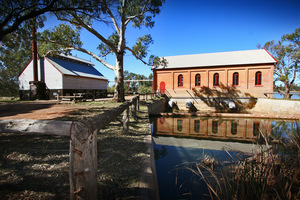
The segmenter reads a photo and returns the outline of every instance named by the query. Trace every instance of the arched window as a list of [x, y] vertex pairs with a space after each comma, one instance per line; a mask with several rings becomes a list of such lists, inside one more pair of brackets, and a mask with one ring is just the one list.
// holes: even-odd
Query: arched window
[[200, 74], [196, 74], [195, 77], [195, 86], [200, 86]]
[[181, 73], [178, 77], [178, 87], [182, 87], [183, 85], [183, 76]]
[[213, 86], [219, 86], [219, 74], [217, 73], [215, 73], [213, 77]]
[[259, 125], [260, 125], [259, 122], [254, 122], [253, 125], [253, 136], [258, 136], [260, 132]]
[[177, 120], [177, 130], [181, 132], [183, 127], [183, 120]]
[[262, 73], [263, 72], [260, 71], [256, 72], [255, 77], [255, 85], [261, 85], [262, 83]]
[[233, 86], [238, 86], [239, 84], [239, 74], [240, 73], [236, 72], [234, 73], [233, 74]]
[[232, 135], [236, 135], [237, 134], [237, 130], [238, 124], [237, 122], [231, 122], [231, 133]]
[[200, 120], [194, 120], [194, 130], [195, 132], [199, 132], [200, 130]]
[[219, 133], [218, 132], [218, 121], [212, 121], [212, 132], [215, 134]]

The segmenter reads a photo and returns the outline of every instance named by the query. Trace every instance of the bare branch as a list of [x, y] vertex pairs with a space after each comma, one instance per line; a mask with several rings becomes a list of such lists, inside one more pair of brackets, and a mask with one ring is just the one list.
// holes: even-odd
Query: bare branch
[[104, 43], [107, 45], [111, 48], [113, 52], [117, 53], [117, 50], [113, 44], [105, 38], [98, 32], [93, 28], [89, 25], [84, 22], [79, 16], [74, 13], [71, 13], [72, 15], [78, 22], [83, 27], [98, 38]]
[[296, 61], [295, 66], [296, 66], [294, 70], [293, 77], [290, 83], [291, 86], [294, 82], [296, 78], [296, 74], [298, 66], [296, 65], [298, 64]]
[[107, 11], [111, 19], [118, 34], [120, 35], [120, 30], [116, 21], [116, 20], [111, 11], [108, 7], [107, 10]]
[[[112, 70], [115, 70], [115, 66], [111, 65], [101, 58], [92, 52], [85, 49], [81, 47], [76, 47], [67, 45], [62, 43], [58, 43], [57, 41], [49, 40], [45, 40], [42, 42], [48, 42], [56, 44], [61, 44], [59, 45], [65, 46], [65, 48], [58, 50], [51, 50], [46, 53], [46, 55], [50, 54], [52, 52], [58, 52], [70, 50], [77, 50], [81, 52], [85, 53], [91, 56], [95, 59], [101, 63], [106, 67]], [[41, 41], [43, 40], [38, 40]]]

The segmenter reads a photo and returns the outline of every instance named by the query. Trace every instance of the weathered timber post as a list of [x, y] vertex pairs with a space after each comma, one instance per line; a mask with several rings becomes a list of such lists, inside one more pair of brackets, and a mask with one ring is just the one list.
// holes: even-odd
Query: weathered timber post
[[70, 184], [70, 199], [73, 200], [77, 199], [82, 200], [88, 200], [97, 199], [98, 192], [97, 187], [97, 167], [98, 163], [97, 140], [97, 136], [98, 130], [93, 122], [89, 120], [85, 121], [73, 122], [70, 129], [70, 168], [69, 172]]
[[85, 121], [73, 122], [70, 129], [70, 168], [69, 172], [70, 180], [70, 200], [79, 199], [81, 200], [86, 199], [97, 199], [97, 166], [98, 160], [97, 153], [98, 155], [97, 146], [97, 133], [108, 124], [115, 119], [127, 109], [128, 110], [130, 105], [135, 103], [131, 102], [126, 102], [118, 107], [114, 108], [99, 115], [93, 117]]
[[136, 100], [137, 106], [137, 110], [139, 110], [139, 107], [140, 95], [137, 96], [137, 102]]
[[129, 115], [129, 106], [123, 113], [123, 134], [128, 134], [129, 132], [129, 120], [130, 122]]
[[137, 117], [136, 110], [137, 112], [136, 103], [137, 98], [136, 97], [132, 99], [131, 113], [133, 118], [136, 120], [137, 120]]

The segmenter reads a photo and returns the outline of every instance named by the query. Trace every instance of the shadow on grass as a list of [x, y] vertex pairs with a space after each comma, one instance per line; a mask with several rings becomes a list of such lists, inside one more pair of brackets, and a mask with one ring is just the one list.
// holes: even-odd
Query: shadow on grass
[[[69, 199], [69, 137], [26, 135], [0, 133], [0, 199]], [[146, 133], [150, 134], [150, 128], [146, 116], [147, 112], [143, 111], [139, 113], [140, 117], [137, 122], [130, 118], [130, 133], [127, 135], [122, 135], [122, 116], [101, 130], [98, 136], [98, 181], [99, 199], [138, 199], [140, 194], [139, 182], [144, 159], [146, 158], [146, 147], [144, 141], [144, 137]], [[110, 108], [97, 108], [95, 109], [82, 109], [93, 113], [103, 112]]]
[[22, 135], [12, 134], [8, 134], [0, 133], [0, 150], [1, 154], [0, 161], [0, 199], [68, 199], [69, 184], [68, 165], [69, 141], [67, 137], [45, 136]]
[[122, 130], [122, 125], [121, 116], [119, 116], [117, 120], [113, 122], [108, 126], [102, 129], [98, 137], [98, 147], [99, 163], [98, 167], [99, 197], [101, 199], [138, 199], [140, 194], [140, 189], [138, 186], [141, 170], [143, 167], [143, 160], [145, 156], [146, 148], [144, 141], [144, 133], [149, 132], [149, 128], [145, 126], [146, 122], [139, 119], [136, 123], [132, 118], [130, 121], [130, 133], [127, 135], [120, 135]]
[[42, 103], [30, 102], [19, 102], [15, 103], [1, 103], [0, 106], [0, 117], [15, 116], [13, 115], [29, 113], [36, 110], [46, 109], [51, 107], [55, 105], [57, 103], [49, 102]]

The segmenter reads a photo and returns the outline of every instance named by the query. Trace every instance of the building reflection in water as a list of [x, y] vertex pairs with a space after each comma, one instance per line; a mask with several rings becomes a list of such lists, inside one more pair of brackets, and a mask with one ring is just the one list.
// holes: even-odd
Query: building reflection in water
[[154, 135], [169, 136], [177, 136], [197, 138], [206, 139], [229, 140], [245, 141], [252, 142], [259, 141], [257, 140], [262, 138], [260, 132], [265, 135], [271, 133], [272, 125], [272, 121], [267, 119], [231, 118], [204, 118], [200, 117], [196, 118], [165, 118], [156, 118], [153, 123]]

